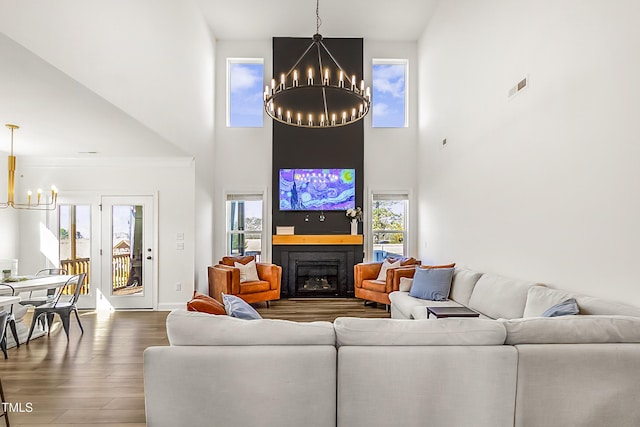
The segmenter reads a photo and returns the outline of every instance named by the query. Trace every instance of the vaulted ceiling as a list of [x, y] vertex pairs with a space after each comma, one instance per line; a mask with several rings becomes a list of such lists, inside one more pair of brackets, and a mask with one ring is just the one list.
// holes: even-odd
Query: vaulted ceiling
[[[279, 0], [271, 3], [261, 0], [110, 0], [85, 0], [27, 1], [0, 0], [0, 122], [21, 125], [15, 136], [15, 151], [18, 155], [65, 158], [83, 158], [90, 150], [105, 158], [124, 156], [157, 157], [193, 156], [201, 146], [212, 143], [214, 126], [213, 109], [214, 40], [267, 40], [274, 36], [310, 37], [316, 29], [316, 2], [312, 0]], [[363, 37], [367, 40], [416, 41], [426, 26], [438, 0], [398, 0], [391, 2], [322, 0], [320, 4], [321, 33], [328, 37]], [[9, 152], [9, 130], [0, 129], [0, 151]]]

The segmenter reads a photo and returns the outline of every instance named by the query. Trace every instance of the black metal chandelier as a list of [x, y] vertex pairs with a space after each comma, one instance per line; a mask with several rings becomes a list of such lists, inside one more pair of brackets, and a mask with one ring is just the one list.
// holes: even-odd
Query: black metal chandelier
[[[311, 43], [287, 73], [282, 73], [278, 79], [272, 78], [270, 87], [265, 85], [264, 104], [266, 113], [275, 120], [287, 125], [306, 128], [331, 128], [352, 124], [362, 119], [369, 112], [371, 104], [371, 95], [370, 88], [366, 87], [363, 78], [358, 81], [355, 74], [348, 74], [326, 47], [319, 32], [321, 21], [319, 14], [319, 0], [317, 0], [316, 11], [316, 30]], [[308, 67], [304, 76], [300, 74], [298, 68], [307, 56], [311, 57], [313, 66]], [[323, 55], [326, 61], [323, 65]]]

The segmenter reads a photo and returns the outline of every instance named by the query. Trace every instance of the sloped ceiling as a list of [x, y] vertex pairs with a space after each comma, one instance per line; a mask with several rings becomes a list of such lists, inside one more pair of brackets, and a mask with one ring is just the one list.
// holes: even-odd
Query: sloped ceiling
[[[123, 156], [195, 156], [213, 142], [213, 78], [215, 40], [262, 40], [277, 36], [310, 36], [315, 30], [315, 0], [281, 0], [274, 2], [259, 0], [222, 1], [218, 0], [81, 0], [31, 1], [0, 0], [0, 123], [16, 123], [22, 127], [16, 135], [15, 151], [17, 155], [71, 158], [81, 156], [87, 151], [96, 151], [98, 156], [112, 157]], [[360, 0], [348, 1], [324, 0], [320, 5], [321, 33], [329, 37], [361, 37], [378, 40], [416, 40], [424, 29], [437, 0], [398, 0], [388, 3]], [[0, 129], [0, 151], [9, 151], [8, 130]]]

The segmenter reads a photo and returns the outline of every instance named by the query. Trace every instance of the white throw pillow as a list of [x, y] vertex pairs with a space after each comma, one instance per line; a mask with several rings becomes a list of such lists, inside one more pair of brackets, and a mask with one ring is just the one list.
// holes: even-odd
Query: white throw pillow
[[240, 283], [255, 281], [259, 281], [260, 280], [258, 276], [256, 264], [254, 260], [253, 260], [246, 264], [242, 264], [234, 261], [234, 267], [239, 269], [240, 273]]
[[402, 292], [409, 292], [411, 289], [412, 284], [414, 279], [405, 277], [401, 277], [399, 283], [399, 291]]
[[387, 260], [385, 259], [382, 264], [380, 272], [376, 280], [386, 281], [386, 273], [388, 269], [397, 268], [401, 267], [401, 261], [399, 260], [393, 263], [391, 263]]

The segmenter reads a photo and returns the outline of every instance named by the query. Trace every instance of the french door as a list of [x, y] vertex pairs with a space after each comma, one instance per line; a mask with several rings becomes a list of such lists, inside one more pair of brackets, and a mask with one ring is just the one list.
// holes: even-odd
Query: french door
[[155, 247], [155, 231], [154, 196], [102, 196], [101, 201], [102, 211], [101, 280], [96, 301], [98, 308], [108, 306], [115, 308], [146, 309], [153, 308], [154, 297]]

